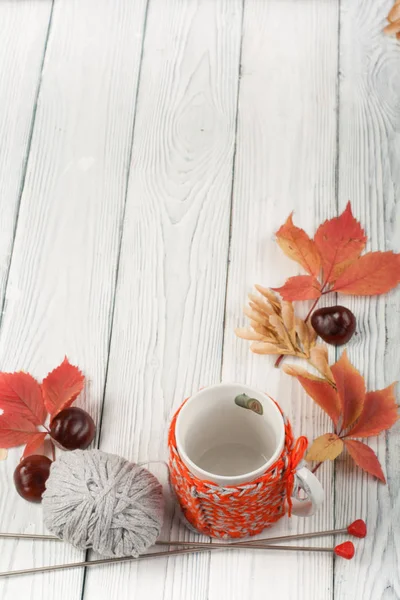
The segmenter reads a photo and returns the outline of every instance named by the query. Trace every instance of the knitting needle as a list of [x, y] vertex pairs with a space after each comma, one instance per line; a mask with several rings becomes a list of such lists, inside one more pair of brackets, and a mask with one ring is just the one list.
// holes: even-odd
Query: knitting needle
[[[263, 538], [255, 540], [247, 540], [243, 542], [233, 542], [228, 545], [230, 546], [253, 547], [257, 544], [267, 544], [274, 542], [288, 541], [302, 539], [307, 539], [332, 535], [347, 534], [360, 538], [366, 537], [367, 531], [365, 521], [358, 519], [345, 528], [315, 532]], [[184, 546], [188, 545], [201, 547], [209, 545], [209, 542], [199, 542], [181, 541], [177, 542], [169, 541], [157, 541], [156, 545], [180, 545]], [[218, 543], [214, 544], [220, 546], [225, 546], [225, 544]]]
[[[282, 538], [265, 538], [265, 539], [236, 542], [231, 543], [227, 542], [221, 542], [213, 544], [209, 542], [185, 541], [156, 541], [154, 545], [165, 546], [185, 546], [190, 547], [194, 550], [198, 548], [200, 550], [202, 549], [207, 550], [236, 548], [243, 549], [268, 549], [269, 545], [264, 543], [271, 541], [280, 541]], [[0, 534], [0, 537], [9, 538], [26, 539], [54, 541], [62, 541], [61, 539], [55, 536], [47, 535], [23, 534]], [[290, 535], [283, 539], [292, 539]]]
[[[218, 545], [211, 545], [210, 543], [208, 548], [186, 548], [177, 550], [160, 552], [141, 555], [136, 558], [131, 557], [107, 558], [91, 561], [87, 561], [55, 565], [25, 569], [0, 573], [0, 578], [20, 575], [41, 573], [82, 567], [88, 567], [126, 562], [130, 561], [134, 562], [152, 558], [157, 558], [175, 556], [179, 556], [188, 554], [220, 549]], [[344, 558], [349, 559], [353, 558], [354, 554], [354, 547], [352, 542], [346, 542], [333, 548], [319, 547], [283, 546], [261, 546], [260, 549], [284, 551], [324, 552], [329, 553], [333, 553]], [[232, 543], [229, 547], [233, 547]]]
[[[364, 538], [367, 532], [364, 520], [358, 519], [345, 528], [316, 532], [280, 536], [235, 542], [227, 544], [216, 543], [215, 546], [237, 546], [245, 547], [249, 546], [254, 547], [255, 544], [261, 544], [275, 542], [287, 541], [301, 539], [309, 539], [315, 537], [344, 534], [349, 534], [359, 538]], [[52, 541], [60, 541], [60, 538], [52, 535], [42, 534], [5, 533], [0, 533], [0, 538], [13, 539], [11, 538], [22, 539], [45, 540]], [[170, 541], [157, 541], [156, 544], [162, 546], [183, 545], [189, 545], [195, 547], [208, 547], [210, 542]]]

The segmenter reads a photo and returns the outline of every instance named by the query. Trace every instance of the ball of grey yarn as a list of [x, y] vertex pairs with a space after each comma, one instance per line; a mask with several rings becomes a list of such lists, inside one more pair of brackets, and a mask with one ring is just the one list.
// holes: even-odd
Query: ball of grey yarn
[[160, 533], [163, 521], [164, 503], [161, 483], [147, 469], [131, 463], [123, 458], [97, 450], [64, 452], [52, 465], [42, 502], [46, 527], [59, 538], [72, 544], [79, 549], [91, 549], [106, 557], [137, 556], [153, 545]]

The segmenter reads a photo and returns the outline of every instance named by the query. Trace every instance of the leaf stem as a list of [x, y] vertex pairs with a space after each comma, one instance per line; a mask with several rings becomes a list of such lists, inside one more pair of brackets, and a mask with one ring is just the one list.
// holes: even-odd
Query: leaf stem
[[51, 445], [52, 457], [53, 463], [56, 460], [55, 449], [54, 445], [51, 439], [50, 441]]
[[[309, 319], [314, 309], [317, 305], [320, 299], [320, 297], [318, 297], [314, 302], [311, 307], [304, 321], [306, 324]], [[321, 293], [322, 295], [322, 292]]]
[[316, 466], [313, 468], [311, 472], [314, 474], [319, 468], [322, 464], [322, 460], [321, 462], [318, 462]]
[[278, 368], [280, 365], [284, 357], [284, 356], [282, 353], [277, 359], [274, 364], [275, 368]]
[[316, 298], [307, 315], [304, 321], [306, 324], [309, 319], [314, 309], [317, 305], [322, 295], [329, 293], [330, 292], [329, 288], [328, 290], [325, 289], [328, 284], [328, 280], [326, 280], [323, 284], [321, 290], [321, 295], [317, 298]]

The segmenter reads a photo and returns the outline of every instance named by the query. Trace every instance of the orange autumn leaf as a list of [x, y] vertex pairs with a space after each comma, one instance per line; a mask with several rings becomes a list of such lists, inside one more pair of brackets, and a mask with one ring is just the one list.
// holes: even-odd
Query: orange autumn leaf
[[84, 376], [78, 368], [70, 364], [66, 357], [63, 362], [56, 368], [43, 380], [42, 387], [45, 405], [52, 418], [59, 412], [72, 404], [83, 389], [84, 381]]
[[280, 294], [285, 301], [287, 301], [317, 299], [321, 296], [321, 287], [319, 281], [314, 276], [308, 275], [300, 275], [289, 278], [284, 285], [278, 288], [270, 288], [272, 289]]
[[341, 409], [340, 400], [337, 391], [324, 379], [315, 376], [304, 370], [299, 371], [295, 368], [289, 366], [285, 366], [284, 369], [286, 373], [296, 378], [306, 392], [328, 415], [332, 420], [336, 427], [337, 426], [341, 413]]
[[342, 440], [335, 433], [327, 433], [315, 439], [308, 452], [306, 458], [309, 461], [318, 461], [322, 462], [328, 460], [334, 460], [342, 452], [344, 444]]
[[354, 261], [358, 258], [365, 247], [367, 238], [360, 224], [354, 217], [351, 210], [350, 201], [341, 215], [332, 219], [326, 221], [320, 225], [314, 237], [315, 243], [322, 260], [322, 264], [324, 281], [328, 283], [334, 282], [349, 266]]
[[376, 477], [384, 483], [386, 483], [386, 480], [377, 457], [371, 448], [365, 444], [359, 441], [350, 439], [343, 439], [344, 443], [350, 455], [353, 459], [355, 463], [365, 471]]
[[347, 268], [337, 279], [331, 291], [337, 291], [343, 294], [353, 294], [366, 296], [383, 294], [395, 287], [400, 281], [400, 255], [392, 252], [371, 252], [362, 256]]
[[366, 395], [363, 410], [358, 420], [350, 431], [346, 435], [352, 437], [368, 437], [377, 435], [383, 431], [388, 429], [393, 426], [398, 419], [398, 407], [394, 393], [395, 383], [384, 389], [368, 392]]
[[340, 358], [331, 368], [334, 377], [342, 407], [342, 414], [343, 418], [342, 425], [343, 430], [353, 424], [360, 415], [363, 409], [364, 402], [366, 395], [366, 389], [364, 379], [354, 366], [348, 361], [347, 351], [345, 350]]
[[278, 244], [286, 255], [293, 260], [299, 263], [310, 275], [317, 276], [319, 273], [321, 265], [321, 260], [314, 241], [307, 234], [304, 230], [294, 225], [292, 218], [292, 213], [276, 233], [276, 239]]
[[293, 225], [292, 213], [276, 233], [278, 244], [288, 256], [302, 265], [309, 275], [290, 277], [283, 286], [275, 289], [286, 301], [307, 300], [318, 300], [320, 296], [333, 292], [358, 295], [377, 295], [385, 293], [400, 283], [400, 255], [392, 252], [372, 252], [360, 256], [365, 247], [367, 238], [361, 225], [353, 216], [350, 201], [344, 211], [337, 217], [327, 220], [318, 227], [313, 241], [304, 230]]

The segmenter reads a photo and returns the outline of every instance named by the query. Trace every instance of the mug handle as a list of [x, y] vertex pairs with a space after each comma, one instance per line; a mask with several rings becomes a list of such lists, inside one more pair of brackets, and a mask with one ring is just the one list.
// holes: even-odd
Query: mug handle
[[307, 467], [302, 467], [296, 472], [295, 479], [295, 490], [302, 489], [305, 493], [307, 497], [303, 499], [292, 497], [292, 514], [298, 516], [305, 517], [313, 515], [323, 502], [324, 498], [324, 491], [322, 485], [314, 474]]

